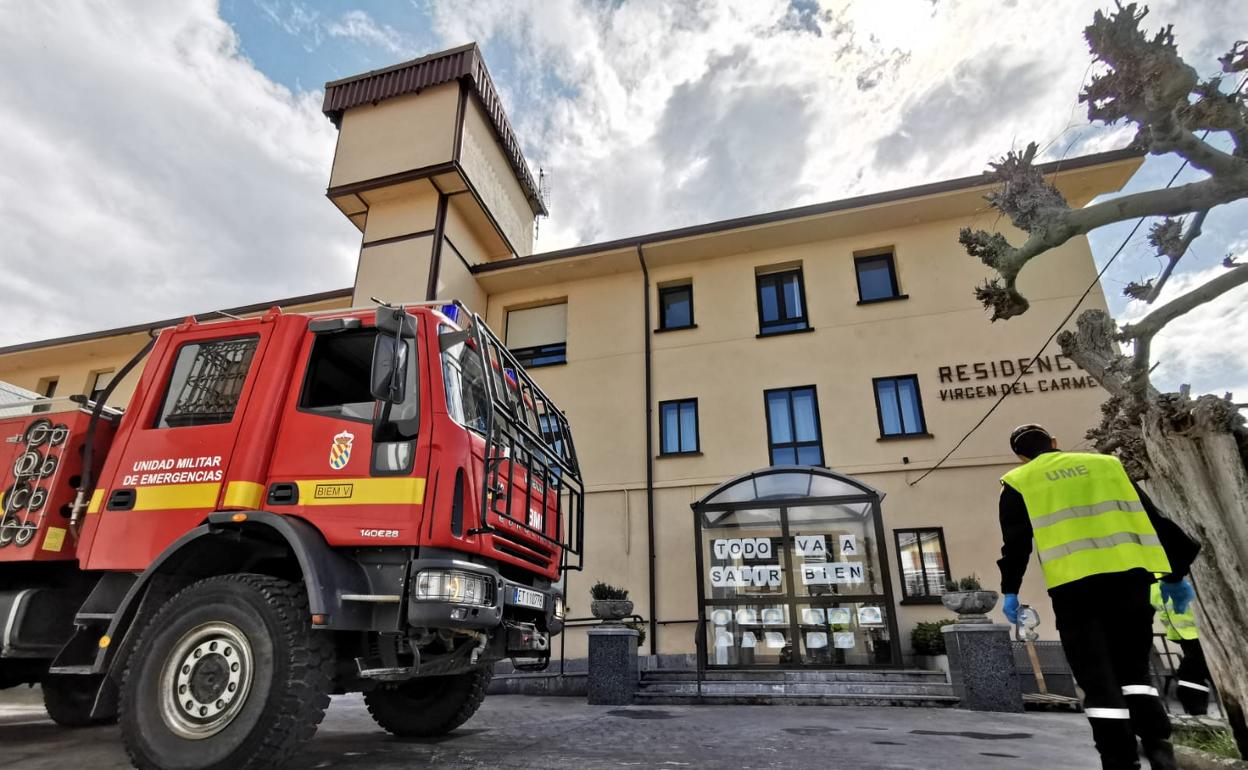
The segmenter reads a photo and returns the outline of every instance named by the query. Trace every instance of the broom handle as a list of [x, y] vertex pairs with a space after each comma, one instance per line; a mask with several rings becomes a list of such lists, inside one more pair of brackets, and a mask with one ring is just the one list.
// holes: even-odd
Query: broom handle
[[1045, 680], [1041, 668], [1037, 652], [1035, 648], [1034, 643], [1030, 640], [1025, 640], [1025, 645], [1033, 672], [1037, 685], [1038, 690], [1040, 694], [1048, 694]]

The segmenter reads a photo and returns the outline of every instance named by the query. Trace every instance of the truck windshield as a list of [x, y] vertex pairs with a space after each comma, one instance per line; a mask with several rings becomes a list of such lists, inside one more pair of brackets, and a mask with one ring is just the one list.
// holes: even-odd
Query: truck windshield
[[[487, 427], [489, 403], [483, 358], [478, 350], [462, 342], [448, 348], [442, 355], [447, 407], [451, 418], [463, 425], [483, 435]], [[444, 324], [439, 327], [439, 336], [456, 331], [451, 327]]]

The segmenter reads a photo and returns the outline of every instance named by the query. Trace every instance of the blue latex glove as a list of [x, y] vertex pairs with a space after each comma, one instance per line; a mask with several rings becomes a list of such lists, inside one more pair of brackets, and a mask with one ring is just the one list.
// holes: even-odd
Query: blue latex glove
[[1020, 606], [1017, 594], [1005, 594], [1002, 608], [1005, 616], [1013, 626], [1018, 624], [1018, 614]]
[[1176, 583], [1162, 581], [1160, 585], [1160, 591], [1164, 601], [1170, 603], [1175, 613], [1180, 614], [1185, 613], [1194, 597], [1194, 590], [1188, 581], [1185, 579]]

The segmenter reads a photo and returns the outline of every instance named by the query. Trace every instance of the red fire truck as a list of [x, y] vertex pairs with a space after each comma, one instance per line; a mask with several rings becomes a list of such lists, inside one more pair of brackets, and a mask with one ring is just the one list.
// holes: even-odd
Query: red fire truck
[[38, 401], [18, 416], [0, 418], [0, 688], [40, 682], [51, 718], [69, 727], [119, 720], [129, 756], [139, 768], [241, 768], [278, 764], [314, 733], [333, 693], [362, 691], [369, 712], [381, 727], [402, 736], [429, 736], [455, 729], [479, 708], [495, 661], [511, 658], [519, 668], [543, 668], [563, 621], [562, 572], [582, 566], [583, 484], [566, 418], [480, 318], [455, 302], [309, 314], [267, 313], [260, 318], [183, 324], [163, 330], [112, 382], [149, 357], [125, 414], [83, 399], [62, 412]]

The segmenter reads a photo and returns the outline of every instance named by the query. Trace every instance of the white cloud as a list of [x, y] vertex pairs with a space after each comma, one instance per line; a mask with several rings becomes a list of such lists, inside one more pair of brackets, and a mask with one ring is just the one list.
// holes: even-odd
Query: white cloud
[[345, 12], [339, 20], [327, 24], [325, 28], [329, 36], [349, 39], [365, 45], [376, 46], [401, 59], [414, 58], [417, 54], [403, 34], [389, 25], [377, 23], [367, 12], [358, 9]]
[[335, 129], [319, 112], [319, 93], [293, 93], [269, 80], [240, 55], [237, 38], [210, 1], [170, 3], [154, 0], [128, 3], [27, 3], [8, 6], [0, 37], [0, 187], [0, 278], [5, 314], [0, 344], [81, 332], [350, 285], [359, 235], [323, 197], [334, 147]]

